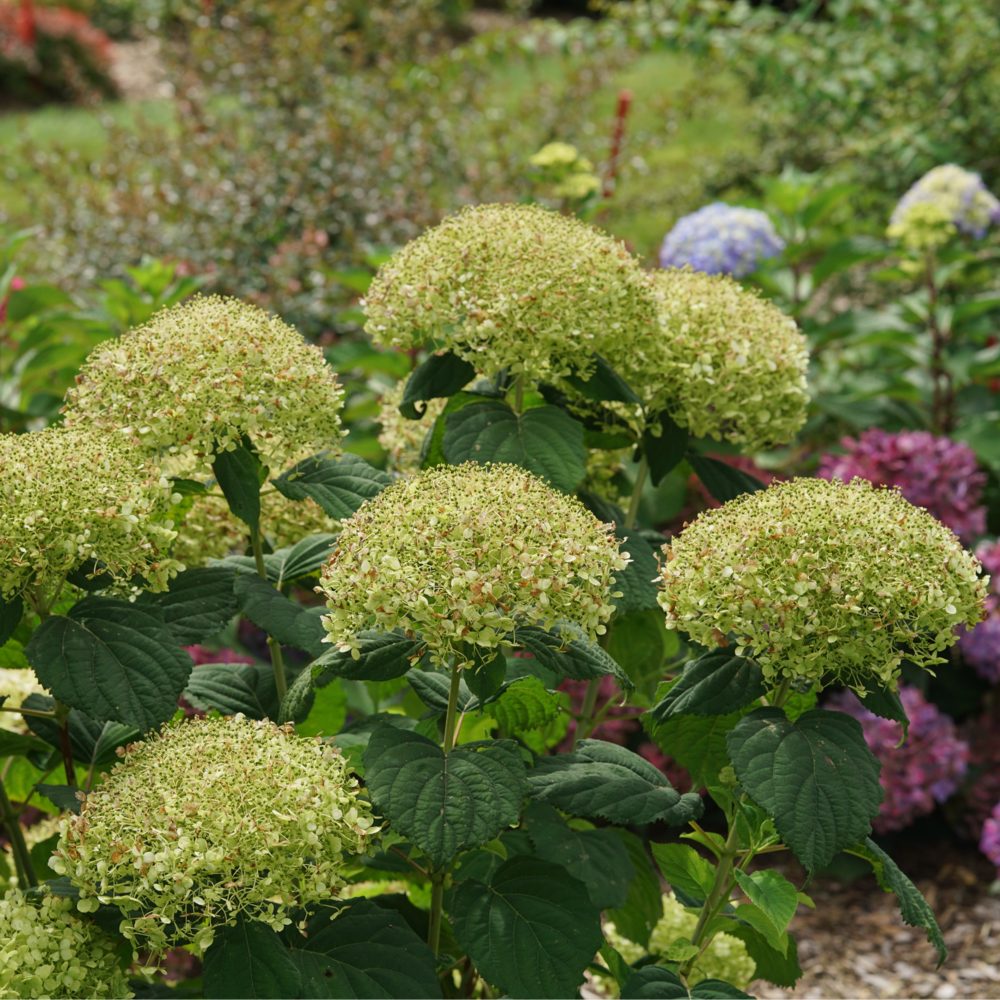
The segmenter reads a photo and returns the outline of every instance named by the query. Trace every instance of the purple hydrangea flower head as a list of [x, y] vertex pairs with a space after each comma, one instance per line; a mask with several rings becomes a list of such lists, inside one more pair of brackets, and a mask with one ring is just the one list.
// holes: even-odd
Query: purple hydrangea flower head
[[984, 822], [980, 843], [980, 849], [990, 862], [998, 868], [998, 877], [1000, 877], [1000, 802], [993, 809], [990, 817]]
[[969, 758], [969, 744], [959, 737], [953, 720], [924, 699], [917, 688], [908, 687], [900, 689], [900, 697], [911, 724], [906, 741], [899, 746], [903, 734], [901, 724], [873, 715], [849, 690], [834, 696], [826, 706], [850, 714], [861, 723], [869, 747], [882, 764], [880, 780], [886, 794], [873, 825], [877, 833], [903, 829], [919, 816], [927, 814], [957, 790], [966, 772]]
[[991, 595], [987, 600], [988, 616], [971, 631], [960, 630], [958, 644], [965, 661], [974, 667], [978, 675], [991, 684], [1000, 683], [1000, 609], [997, 598]]
[[959, 230], [977, 239], [982, 238], [990, 224], [1000, 222], [1000, 202], [986, 187], [980, 175], [966, 170], [954, 164], [946, 164], [934, 168], [914, 183], [897, 204], [891, 216], [890, 226], [905, 225], [911, 209], [916, 205], [933, 205], [943, 210], [942, 217], [947, 219]]
[[858, 476], [875, 484], [899, 487], [904, 498], [914, 505], [923, 507], [968, 544], [985, 530], [986, 508], [980, 503], [987, 476], [980, 471], [974, 454], [967, 444], [923, 431], [906, 431], [891, 433], [879, 428], [872, 428], [862, 433], [857, 439], [842, 438], [846, 454], [823, 456], [817, 475], [828, 480], [839, 479], [847, 483]]
[[770, 218], [763, 211], [716, 202], [680, 219], [666, 236], [661, 247], [659, 258], [662, 268], [690, 266], [696, 271], [712, 274], [724, 273], [740, 278], [752, 273], [763, 260], [778, 255], [785, 245], [778, 235]]

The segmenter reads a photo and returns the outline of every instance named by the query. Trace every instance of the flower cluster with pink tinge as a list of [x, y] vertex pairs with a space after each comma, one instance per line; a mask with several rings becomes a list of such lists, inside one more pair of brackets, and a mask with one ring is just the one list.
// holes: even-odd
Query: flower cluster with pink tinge
[[970, 745], [959, 736], [952, 718], [925, 700], [917, 688], [907, 687], [900, 690], [900, 697], [910, 722], [907, 740], [899, 745], [903, 735], [900, 723], [878, 717], [862, 705], [852, 693], [846, 691], [833, 697], [826, 705], [851, 715], [861, 723], [867, 744], [882, 764], [880, 780], [886, 794], [873, 827], [878, 834], [903, 829], [920, 816], [927, 814], [957, 791], [968, 767]]
[[968, 544], [985, 531], [986, 509], [981, 500], [987, 477], [979, 468], [974, 453], [967, 444], [923, 431], [906, 431], [891, 433], [879, 428], [872, 428], [862, 433], [856, 440], [848, 437], [841, 439], [846, 454], [823, 456], [817, 474], [820, 478], [841, 480], [846, 483], [859, 476], [877, 485], [896, 486], [910, 503], [924, 508]]
[[958, 645], [966, 662], [974, 668], [980, 677], [992, 684], [1000, 683], [1000, 598], [995, 591], [1000, 572], [1000, 541], [992, 542], [984, 541], [976, 548], [976, 554], [983, 566], [984, 571], [991, 576], [991, 592], [986, 601], [987, 617], [971, 631], [960, 630]]
[[984, 822], [980, 843], [980, 849], [990, 862], [998, 868], [998, 877], [1000, 877], [1000, 802], [993, 809], [990, 817]]

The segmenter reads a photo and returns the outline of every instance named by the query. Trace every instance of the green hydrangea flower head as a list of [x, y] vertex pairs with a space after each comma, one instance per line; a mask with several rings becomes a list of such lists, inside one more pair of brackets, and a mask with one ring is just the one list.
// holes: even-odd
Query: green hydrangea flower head
[[559, 620], [575, 621], [593, 638], [604, 631], [613, 610], [615, 572], [624, 569], [628, 560], [619, 553], [612, 534], [578, 500], [556, 492], [519, 467], [469, 463], [454, 467], [442, 466], [397, 482], [366, 503], [345, 523], [336, 548], [320, 575], [332, 614], [323, 619], [330, 640], [344, 650], [357, 648], [356, 633], [367, 628], [419, 632], [437, 664], [454, 654], [466, 663], [465, 642], [494, 649], [523, 623], [548, 628]]
[[407, 350], [434, 341], [464, 358], [489, 377], [509, 365], [511, 372], [549, 381], [573, 373], [590, 374], [592, 353], [603, 336], [616, 337], [626, 351], [654, 327], [656, 308], [649, 277], [623, 245], [578, 220], [532, 204], [494, 204], [467, 208], [409, 243], [380, 268], [365, 298], [366, 329], [377, 343]]
[[115, 941], [96, 925], [74, 913], [74, 901], [47, 893], [28, 896], [16, 889], [10, 889], [0, 903], [0, 998], [130, 998], [134, 996], [119, 965]]
[[171, 499], [170, 483], [122, 438], [96, 432], [91, 428], [51, 427], [37, 433], [0, 435], [0, 557], [3, 567], [0, 586], [4, 600], [20, 595], [30, 584], [34, 593], [48, 597], [70, 572], [93, 559], [104, 563], [109, 573], [124, 584], [134, 573], [144, 576], [151, 590], [166, 590], [169, 578], [183, 567], [168, 555], [175, 533], [167, 516]]
[[818, 683], [827, 672], [856, 688], [872, 676], [894, 688], [902, 656], [926, 668], [945, 661], [941, 654], [956, 641], [956, 625], [973, 626], [983, 618], [986, 587], [978, 560], [963, 548], [954, 534], [924, 510], [908, 503], [896, 489], [876, 488], [863, 478], [849, 482], [799, 478], [741, 496], [718, 509], [705, 511], [662, 549], [659, 602], [667, 614], [667, 627], [682, 630], [706, 646], [715, 646], [717, 634], [736, 633], [740, 654], [754, 656], [768, 680], [808, 679]]
[[687, 268], [656, 271], [654, 277], [660, 301], [658, 330], [638, 345], [622, 345], [612, 336], [604, 339], [598, 349], [634, 388], [652, 415], [665, 409], [677, 424], [688, 429], [692, 435], [729, 441], [750, 452], [789, 441], [805, 422], [808, 399], [806, 376], [808, 364], [807, 343], [793, 321], [755, 291], [747, 290], [728, 275], [702, 273]]
[[216, 928], [243, 918], [263, 921], [277, 930], [290, 923], [289, 909], [336, 897], [347, 854], [364, 852], [376, 831], [369, 806], [337, 748], [296, 736], [293, 729], [237, 716], [166, 724], [154, 737], [119, 750], [123, 760], [106, 776], [103, 786], [87, 795], [78, 814], [65, 817], [57, 850], [48, 864], [59, 874], [69, 876], [80, 891], [79, 909], [95, 910], [101, 902], [118, 905], [123, 913], [122, 933], [135, 944], [157, 952], [190, 936], [200, 953], [210, 945]]
[[148, 452], [182, 457], [187, 471], [208, 471], [214, 453], [236, 448], [243, 436], [248, 437], [267, 466], [282, 469], [296, 453], [336, 449], [342, 436], [338, 413], [343, 394], [319, 347], [307, 344], [296, 330], [263, 310], [233, 298], [199, 297], [157, 313], [147, 324], [101, 344], [89, 357], [68, 396], [64, 421], [69, 426], [88, 423], [136, 441]]

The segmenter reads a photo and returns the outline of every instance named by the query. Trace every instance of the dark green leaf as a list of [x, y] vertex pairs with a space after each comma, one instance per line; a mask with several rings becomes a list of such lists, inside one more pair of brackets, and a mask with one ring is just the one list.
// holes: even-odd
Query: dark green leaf
[[328, 612], [322, 608], [307, 610], [289, 599], [267, 581], [256, 575], [241, 575], [235, 578], [234, 592], [241, 609], [248, 619], [263, 630], [282, 645], [305, 650], [317, 658], [329, 649], [329, 645], [322, 642], [326, 634], [319, 616]]
[[653, 581], [659, 574], [657, 556], [651, 545], [637, 531], [627, 536], [619, 528], [620, 550], [628, 552], [632, 560], [623, 571], [615, 571], [615, 589], [622, 593], [622, 597], [614, 599], [616, 610], [620, 615], [654, 609], [658, 609], [657, 599], [658, 589]]
[[[184, 695], [191, 705], [202, 711], [216, 710], [225, 716], [242, 713], [249, 719], [278, 719], [279, 707], [273, 669], [270, 665], [237, 663], [200, 664], [192, 671]], [[295, 715], [292, 721], [300, 721], [307, 715], [307, 710]]]
[[422, 943], [427, 940], [429, 929], [429, 913], [415, 906], [405, 893], [384, 893], [371, 898], [371, 902], [380, 908], [394, 913], [403, 918]]
[[279, 567], [277, 583], [278, 587], [304, 576], [315, 574], [329, 558], [338, 535], [326, 533], [320, 533], [303, 539], [293, 546], [280, 549], [271, 554], [271, 558]]
[[494, 872], [488, 886], [471, 878], [457, 887], [450, 912], [455, 937], [481, 974], [493, 987], [513, 998], [563, 998], [575, 995], [584, 978], [584, 972], [603, 943], [599, 911], [590, 900], [585, 886], [560, 866], [520, 854], [507, 860]]
[[698, 854], [692, 846], [676, 843], [655, 843], [650, 845], [655, 859], [664, 877], [672, 888], [678, 888], [692, 896], [703, 899], [707, 898], [713, 889], [716, 871], [715, 866]]
[[802, 974], [802, 969], [798, 966], [796, 945], [793, 937], [787, 936], [787, 949], [785, 954], [771, 946], [760, 932], [746, 923], [741, 923], [734, 919], [727, 919], [725, 928], [721, 932], [743, 941], [749, 955], [756, 965], [755, 976], [783, 988], [793, 988]]
[[663, 905], [659, 878], [649, 859], [643, 841], [633, 833], [619, 828], [611, 828], [625, 846], [637, 874], [630, 884], [625, 904], [621, 907], [612, 909], [606, 914], [621, 935], [639, 945], [644, 949], [648, 948], [650, 936], [657, 923], [663, 917]]
[[653, 739], [662, 750], [690, 773], [694, 789], [717, 784], [719, 773], [724, 767], [731, 766], [726, 748], [725, 735], [742, 719], [742, 713], [736, 712], [724, 716], [704, 717], [689, 715], [674, 716], [659, 725], [652, 723], [652, 713], [648, 713], [642, 717]]
[[798, 904], [797, 893], [794, 885], [778, 872], [771, 870], [756, 871], [748, 875], [736, 868], [734, 875], [744, 893], [771, 921], [780, 932], [785, 930], [795, 913]]
[[558, 695], [546, 689], [542, 681], [535, 677], [524, 677], [512, 682], [498, 699], [487, 706], [485, 711], [495, 719], [503, 734], [510, 736], [516, 734], [543, 728], [555, 720], [561, 708]]
[[203, 642], [220, 632], [238, 611], [237, 599], [233, 591], [233, 574], [225, 569], [217, 567], [187, 569], [172, 580], [168, 591], [164, 593], [143, 592], [137, 599], [136, 604], [162, 608], [165, 625], [178, 644], [185, 646]]
[[171, 491], [186, 496], [201, 496], [206, 494], [210, 491], [205, 484], [199, 481], [175, 477], [170, 477]]
[[619, 837], [611, 829], [573, 830], [553, 807], [534, 801], [524, 812], [524, 821], [539, 859], [561, 865], [586, 886], [591, 902], [600, 909], [625, 906], [629, 887], [636, 874], [627, 850]]
[[661, 436], [655, 437], [648, 428], [643, 434], [642, 442], [643, 450], [648, 462], [650, 479], [654, 487], [685, 458], [689, 439], [688, 429], [679, 427], [665, 410], [647, 422], [655, 426], [658, 422], [661, 428]]
[[745, 791], [773, 818], [778, 834], [809, 871], [825, 866], [838, 852], [859, 842], [870, 833], [870, 825], [885, 794], [879, 783], [880, 764], [867, 746], [860, 723], [844, 713], [821, 710], [806, 711], [793, 724], [779, 708], [761, 708], [748, 715], [727, 735], [727, 748], [738, 778]]
[[762, 935], [769, 945], [783, 955], [787, 955], [789, 936], [785, 931], [779, 929], [774, 923], [762, 910], [751, 904], [741, 904], [735, 907], [734, 914], [735, 918], [753, 927]]
[[357, 634], [355, 638], [359, 644], [358, 657], [353, 656], [351, 651], [342, 651], [327, 643], [326, 650], [312, 665], [316, 676], [319, 669], [346, 680], [364, 680], [376, 682], [384, 682], [403, 676], [411, 667], [421, 648], [421, 643], [408, 637], [400, 630], [389, 632], [365, 630]]
[[305, 935], [292, 926], [282, 933], [290, 949], [288, 953], [300, 972], [302, 993], [285, 995], [316, 998], [441, 998], [433, 951], [416, 934], [402, 914], [391, 907], [378, 905], [374, 900], [356, 899], [341, 907], [324, 907], [310, 914]]
[[864, 707], [877, 716], [901, 723], [903, 730], [903, 739], [908, 733], [909, 721], [898, 692], [892, 691], [877, 684], [869, 678], [866, 684], [867, 692], [863, 699], [859, 697], [859, 701]]
[[521, 626], [507, 636], [511, 645], [522, 646], [536, 657], [542, 665], [560, 677], [568, 677], [575, 680], [594, 680], [612, 673], [624, 688], [630, 689], [634, 686], [626, 673], [598, 644], [591, 641], [573, 622], [563, 622], [548, 632], [536, 626]]
[[[71, 709], [67, 719], [71, 747], [75, 762], [82, 767], [98, 766], [116, 761], [115, 749], [141, 737], [139, 730], [116, 722], [95, 720], [77, 709]], [[58, 747], [60, 742], [58, 726], [54, 719], [35, 716], [23, 716], [26, 722], [33, 732], [53, 747]], [[22, 707], [43, 711], [51, 711], [55, 703], [53, 698], [39, 694], [33, 693], [24, 700]]]
[[765, 693], [766, 686], [762, 671], [752, 659], [735, 656], [735, 646], [713, 650], [686, 664], [683, 674], [666, 695], [651, 711], [653, 722], [659, 724], [676, 715], [716, 716], [730, 713], [751, 704]]
[[[407, 679], [420, 700], [433, 712], [443, 715], [446, 711], [449, 699], [451, 679], [449, 674], [412, 668], [406, 674]], [[476, 700], [466, 685], [464, 678], [460, 678], [457, 707], [459, 712], [465, 712], [476, 706]]]
[[105, 597], [87, 597], [72, 607], [66, 615], [53, 615], [39, 626], [24, 651], [40, 682], [59, 700], [97, 719], [111, 719], [139, 729], [143, 733], [172, 717], [193, 666], [191, 658], [175, 641], [165, 626], [161, 610]]
[[78, 786], [74, 785], [36, 783], [34, 786], [39, 794], [49, 799], [61, 810], [68, 810], [79, 814], [82, 799], [77, 797], [77, 793], [84, 794]]
[[633, 972], [620, 993], [621, 1000], [688, 1000], [693, 997], [699, 1000], [754, 1000], [751, 996], [729, 984], [717, 979], [703, 979], [689, 990], [682, 984], [678, 976], [670, 970], [661, 966], [647, 966]]
[[641, 400], [622, 377], [615, 370], [608, 361], [595, 352], [591, 358], [594, 367], [586, 380], [578, 372], [564, 377], [564, 381], [570, 384], [585, 398], [599, 402], [618, 402], [636, 405], [641, 405]]
[[260, 463], [256, 456], [241, 445], [231, 451], [225, 451], [216, 455], [213, 462], [213, 471], [232, 513], [247, 524], [252, 530], [256, 530], [259, 523], [260, 513]]
[[946, 958], [948, 952], [939, 926], [932, 909], [918, 889], [887, 854], [869, 837], [864, 842], [848, 849], [848, 853], [864, 858], [872, 863], [877, 880], [884, 891], [895, 893], [903, 920], [909, 925], [924, 930], [928, 940], [936, 949], [939, 955], [938, 969]]
[[480, 647], [474, 646], [472, 652], [473, 668], [464, 672], [464, 679], [468, 688], [481, 704], [492, 698], [500, 689], [507, 677], [507, 668], [506, 659], [496, 650], [482, 651]]
[[52, 744], [28, 735], [24, 735], [4, 729], [0, 729], [0, 759], [13, 756], [26, 756], [30, 753], [51, 753], [54, 747], [58, 745], [58, 730], [53, 720], [37, 720], [39, 721], [52, 722], [52, 728], [55, 732], [56, 742]]
[[450, 352], [433, 353], [408, 376], [399, 410], [404, 417], [414, 420], [421, 419], [427, 407], [420, 409], [414, 404], [432, 399], [453, 396], [475, 379], [475, 366]]
[[623, 956], [611, 945], [606, 942], [600, 949], [600, 955], [615, 979], [619, 989], [626, 983], [633, 970], [631, 966]]
[[313, 670], [315, 663], [302, 670], [291, 685], [287, 689], [285, 697], [281, 702], [277, 715], [277, 720], [280, 725], [291, 721], [302, 720], [307, 717], [315, 703], [315, 688], [324, 686], [320, 680], [330, 683], [334, 678], [328, 673], [322, 673], [314, 679]]
[[583, 426], [563, 410], [552, 405], [529, 409], [519, 417], [507, 404], [497, 401], [471, 404], [447, 416], [442, 446], [447, 461], [454, 466], [470, 460], [478, 464], [509, 463], [526, 469], [565, 493], [572, 492], [585, 476], [586, 450], [583, 446]]
[[395, 831], [406, 836], [424, 851], [435, 868], [449, 862], [460, 850], [474, 848], [495, 838], [503, 829], [517, 822], [522, 798], [528, 791], [524, 762], [513, 740], [502, 740], [463, 744], [445, 755], [440, 746], [415, 733], [383, 725], [372, 734], [363, 755], [366, 783], [373, 801]]
[[202, 980], [205, 996], [211, 1000], [222, 1000], [226, 998], [285, 998], [301, 996], [302, 980], [300, 970], [277, 933], [262, 921], [248, 920], [238, 915], [235, 926], [224, 926], [216, 931], [214, 941], [205, 954]]
[[764, 484], [755, 477], [716, 459], [688, 452], [687, 458], [693, 469], [711, 496], [721, 503], [726, 503], [745, 493], [751, 493], [765, 489]]
[[633, 825], [662, 821], [672, 825], [680, 825], [701, 816], [703, 809], [702, 797], [694, 793], [682, 795], [671, 787], [664, 774], [639, 755], [613, 743], [591, 739], [580, 742], [575, 752], [538, 758], [528, 775], [534, 798], [567, 812], [586, 818], [603, 817], [614, 823]]
[[272, 485], [288, 498], [295, 501], [311, 498], [332, 518], [350, 518], [364, 502], [376, 496], [393, 481], [391, 475], [375, 468], [358, 456], [346, 452], [338, 459], [322, 453], [304, 460], [272, 481]]
[[8, 602], [0, 598], [0, 647], [4, 646], [14, 633], [20, 623], [23, 616], [23, 599], [19, 595]]

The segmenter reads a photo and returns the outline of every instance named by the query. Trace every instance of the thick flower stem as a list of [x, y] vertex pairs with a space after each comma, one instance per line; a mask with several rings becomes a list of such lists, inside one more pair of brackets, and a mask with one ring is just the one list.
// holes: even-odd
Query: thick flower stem
[[61, 753], [65, 771], [67, 784], [76, 785], [76, 772], [68, 725], [68, 718], [71, 708], [58, 700], [54, 702], [55, 719], [58, 727]]
[[514, 387], [514, 392], [515, 396], [514, 403], [514, 410], [519, 416], [523, 408], [523, 398], [525, 382], [525, 377], [523, 373], [516, 376]]
[[428, 941], [429, 946], [436, 957], [439, 950], [442, 918], [444, 885], [443, 880], [443, 872], [435, 873], [441, 880], [435, 879], [432, 883], [431, 905], [429, 922]]
[[3, 781], [0, 779], [0, 818], [10, 840], [18, 878], [18, 882], [21, 889], [38, 885], [38, 881], [18, 817], [12, 806]]
[[[269, 636], [267, 641], [270, 651], [277, 695], [279, 703], [283, 701], [287, 692], [287, 684], [280, 643]], [[268, 579], [266, 567], [264, 560], [262, 539], [258, 528], [252, 528], [251, 533], [251, 539], [256, 568], [259, 576], [266, 581]]]
[[600, 682], [599, 678], [589, 681], [579, 719], [576, 725], [571, 750], [574, 750], [579, 739], [588, 737], [594, 726], [591, 722], [593, 718], [599, 692]]
[[626, 530], [632, 529], [635, 525], [637, 518], [643, 490], [649, 467], [648, 458], [644, 452], [639, 465], [628, 510], [625, 517], [624, 526]]
[[456, 661], [453, 666], [449, 696], [445, 722], [443, 748], [446, 754], [452, 749], [455, 741], [457, 717], [457, 705], [461, 673], [461, 665]]

